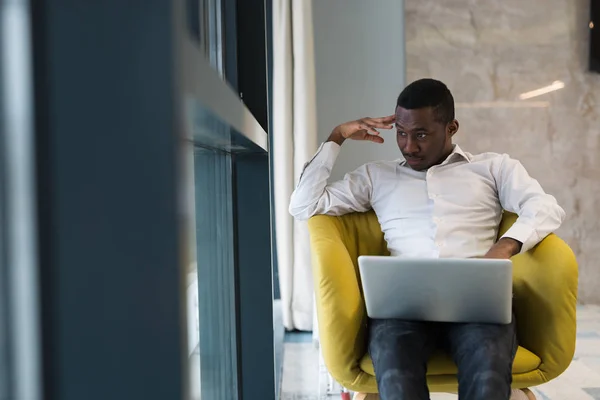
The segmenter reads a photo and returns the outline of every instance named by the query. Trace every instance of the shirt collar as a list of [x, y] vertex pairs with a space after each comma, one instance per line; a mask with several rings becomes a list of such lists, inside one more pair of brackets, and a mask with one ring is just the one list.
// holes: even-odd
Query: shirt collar
[[[471, 158], [469, 154], [464, 152], [457, 144], [453, 144], [453, 150], [451, 153], [440, 165], [445, 165], [453, 161], [457, 158], [458, 158], [462, 157], [467, 163], [471, 163]], [[406, 160], [402, 160], [399, 165], [406, 165]]]
[[466, 153], [456, 144], [455, 144], [452, 152], [450, 155], [443, 163], [447, 163], [458, 156], [462, 157], [462, 158], [470, 164], [471, 160], [470, 155]]

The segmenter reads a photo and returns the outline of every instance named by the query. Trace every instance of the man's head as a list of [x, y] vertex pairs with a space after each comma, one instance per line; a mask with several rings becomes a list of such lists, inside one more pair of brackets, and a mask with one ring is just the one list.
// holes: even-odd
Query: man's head
[[432, 79], [420, 79], [407, 86], [398, 97], [396, 111], [397, 143], [409, 166], [416, 170], [425, 170], [444, 161], [452, 151], [452, 136], [457, 132], [459, 125], [455, 119], [454, 100], [450, 91], [442, 82]]

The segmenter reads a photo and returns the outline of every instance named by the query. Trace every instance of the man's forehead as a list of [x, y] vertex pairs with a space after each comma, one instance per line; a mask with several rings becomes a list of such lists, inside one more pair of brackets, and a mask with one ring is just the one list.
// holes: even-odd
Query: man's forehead
[[409, 110], [399, 107], [397, 107], [395, 115], [396, 117], [396, 124], [407, 125], [426, 125], [433, 121], [433, 116], [431, 113], [431, 108], [424, 108]]
[[417, 115], [415, 114], [424, 115], [429, 115], [432, 113], [433, 109], [432, 107], [424, 107], [411, 109], [407, 109], [400, 106], [397, 106], [395, 112], [396, 116], [403, 114], [408, 114]]

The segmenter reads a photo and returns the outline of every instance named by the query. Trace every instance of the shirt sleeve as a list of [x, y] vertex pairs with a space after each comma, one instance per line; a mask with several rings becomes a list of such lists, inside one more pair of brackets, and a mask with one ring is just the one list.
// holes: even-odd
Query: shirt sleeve
[[292, 216], [300, 220], [305, 220], [317, 214], [342, 215], [351, 212], [363, 212], [369, 210], [372, 191], [372, 184], [367, 165], [363, 165], [354, 171], [345, 175], [344, 179], [328, 184], [327, 183], [341, 147], [333, 142], [327, 142], [322, 144], [313, 159], [305, 165], [298, 184], [291, 197], [289, 211]]
[[558, 229], [565, 217], [565, 212], [558, 204], [554, 197], [544, 192], [538, 181], [529, 176], [523, 165], [505, 154], [495, 175], [500, 202], [504, 209], [517, 214], [518, 218], [511, 228], [502, 236], [514, 239], [522, 243], [521, 252], [526, 252], [537, 244], [548, 235]]

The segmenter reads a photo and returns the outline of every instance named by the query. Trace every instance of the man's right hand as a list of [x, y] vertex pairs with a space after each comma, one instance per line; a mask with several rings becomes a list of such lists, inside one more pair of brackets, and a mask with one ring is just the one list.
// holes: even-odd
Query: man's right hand
[[371, 141], [377, 143], [383, 143], [384, 141], [377, 129], [392, 129], [395, 119], [395, 115], [389, 115], [391, 116], [376, 118], [363, 118], [358, 120], [347, 122], [336, 127], [330, 135], [327, 141], [331, 141], [336, 143], [341, 146], [346, 139], [361, 140]]

